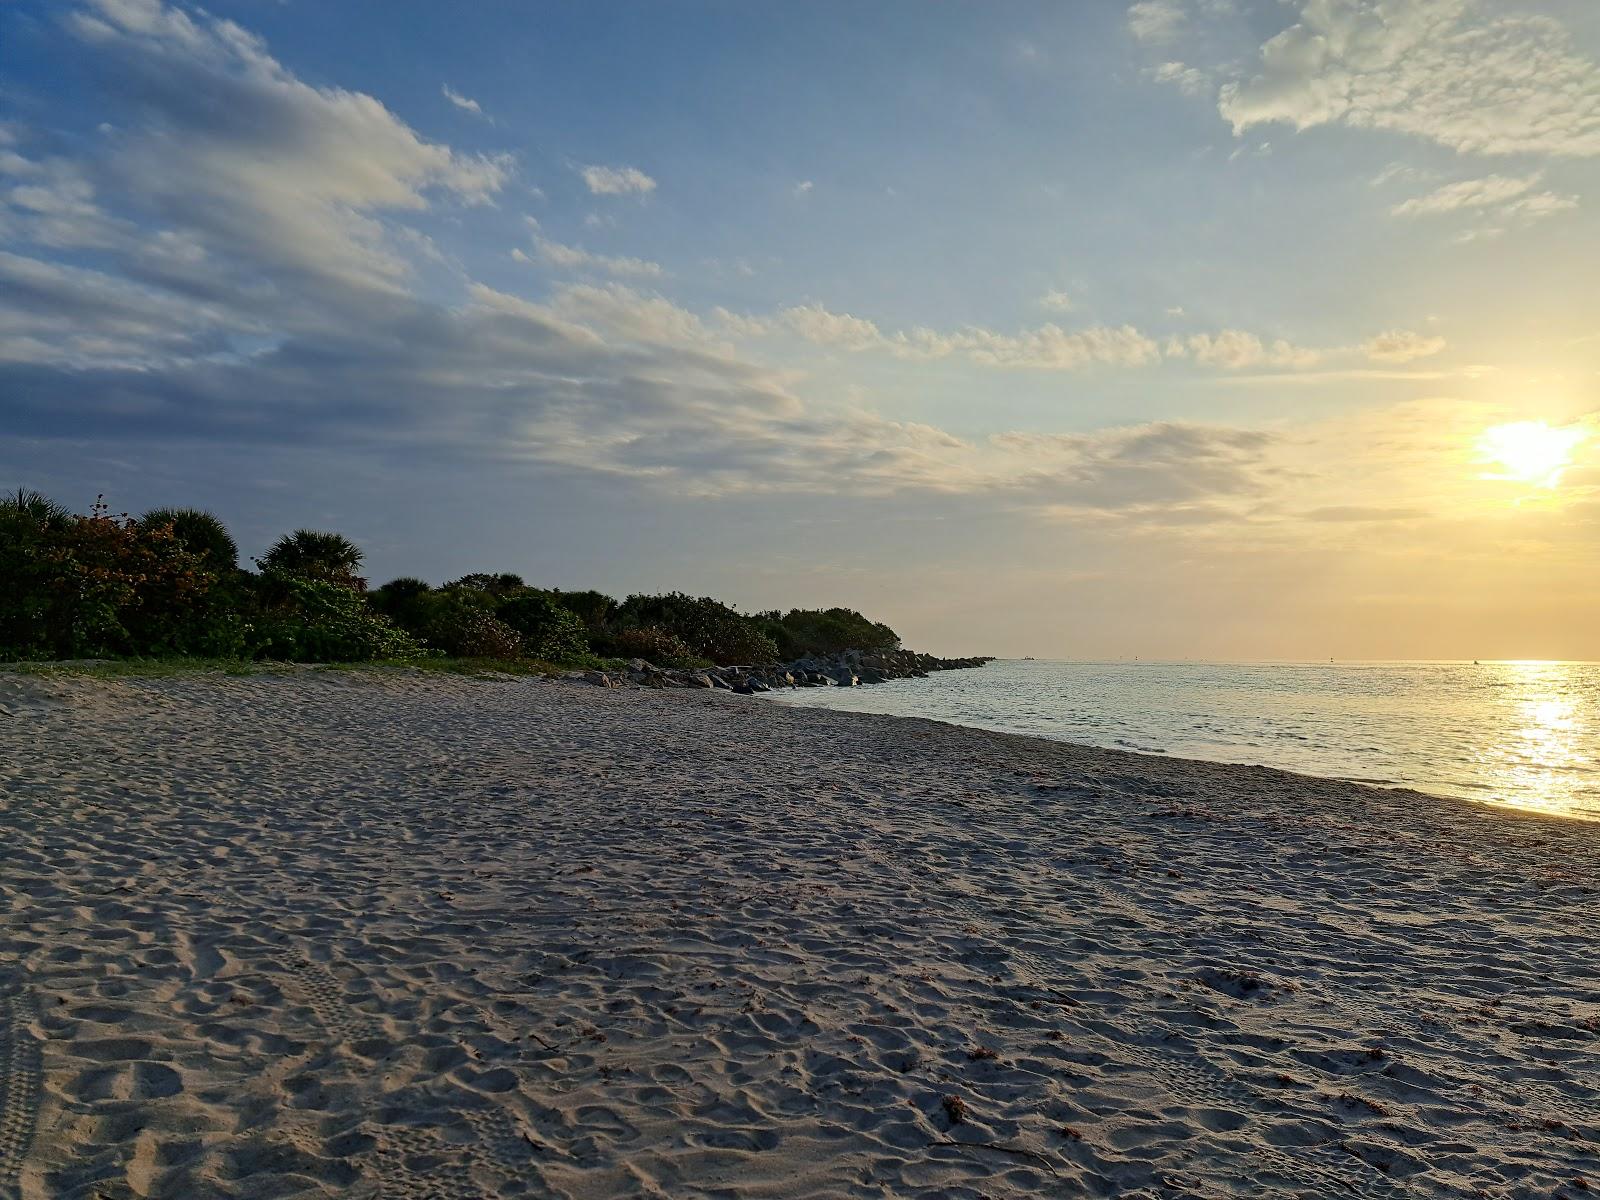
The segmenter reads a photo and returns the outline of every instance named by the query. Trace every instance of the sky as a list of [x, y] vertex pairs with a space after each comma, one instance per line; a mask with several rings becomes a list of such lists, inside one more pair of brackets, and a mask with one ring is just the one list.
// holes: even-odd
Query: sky
[[250, 556], [293, 527], [337, 529], [364, 546], [371, 578], [511, 570], [542, 586], [711, 594], [744, 608], [846, 605], [888, 622], [919, 650], [1044, 657], [1289, 659], [1600, 658], [1600, 5], [1584, 0], [1083, 0], [1073, 3], [526, 3], [92, 0], [0, 0], [0, 487], [35, 487], [82, 511], [102, 492], [115, 511], [192, 504], [218, 513]]

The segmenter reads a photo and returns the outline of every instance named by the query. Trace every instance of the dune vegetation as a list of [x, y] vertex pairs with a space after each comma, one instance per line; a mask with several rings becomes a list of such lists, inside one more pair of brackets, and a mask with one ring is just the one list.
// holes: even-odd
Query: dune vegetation
[[636, 658], [659, 667], [701, 667], [899, 648], [900, 639], [893, 629], [846, 608], [745, 614], [715, 599], [678, 593], [630, 595], [620, 601], [600, 592], [536, 587], [512, 573], [473, 573], [440, 585], [407, 576], [369, 587], [361, 548], [339, 533], [301, 529], [282, 536], [248, 568], [240, 564], [238, 546], [221, 519], [193, 508], [158, 508], [140, 515], [114, 514], [101, 498], [86, 515], [75, 513], [36, 491], [20, 490], [0, 498], [0, 659], [14, 661], [195, 659], [240, 664], [263, 660], [316, 663], [397, 661], [436, 666], [456, 662], [594, 667]]

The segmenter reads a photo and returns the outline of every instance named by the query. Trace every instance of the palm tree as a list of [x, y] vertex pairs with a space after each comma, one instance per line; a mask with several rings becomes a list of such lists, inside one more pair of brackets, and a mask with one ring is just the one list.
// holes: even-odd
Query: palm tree
[[72, 515], [69, 510], [38, 491], [19, 487], [14, 493], [0, 497], [0, 520], [7, 521], [24, 520], [39, 528], [58, 527], [66, 523]]
[[338, 533], [301, 529], [280, 538], [258, 562], [263, 571], [273, 571], [336, 582], [360, 588], [365, 585], [357, 574], [365, 555], [352, 541]]
[[206, 559], [217, 570], [232, 570], [237, 566], [238, 546], [221, 520], [209, 512], [191, 508], [158, 508], [146, 512], [140, 519], [141, 526], [148, 530], [169, 526], [176, 540], [189, 550]]

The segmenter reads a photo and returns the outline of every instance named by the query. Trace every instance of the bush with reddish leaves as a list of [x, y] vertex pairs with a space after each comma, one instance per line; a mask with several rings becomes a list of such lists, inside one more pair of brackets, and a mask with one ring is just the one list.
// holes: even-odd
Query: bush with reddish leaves
[[7, 597], [0, 605], [0, 658], [71, 658], [179, 654], [233, 657], [245, 650], [249, 626], [241, 614], [235, 581], [176, 537], [170, 525], [146, 525], [125, 515], [112, 515], [101, 499], [86, 516], [28, 503], [21, 492], [0, 507], [0, 591]]

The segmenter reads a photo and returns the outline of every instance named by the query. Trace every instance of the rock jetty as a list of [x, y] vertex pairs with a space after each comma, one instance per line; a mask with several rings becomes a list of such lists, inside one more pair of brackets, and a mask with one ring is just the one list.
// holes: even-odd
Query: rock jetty
[[871, 651], [851, 650], [828, 656], [802, 658], [791, 662], [697, 668], [662, 668], [635, 657], [624, 668], [573, 672], [569, 677], [600, 687], [633, 687], [723, 689], [739, 694], [757, 694], [783, 688], [816, 687], [846, 687], [887, 682], [896, 679], [923, 677], [936, 671], [982, 667], [993, 660], [992, 656], [945, 658], [898, 649]]

